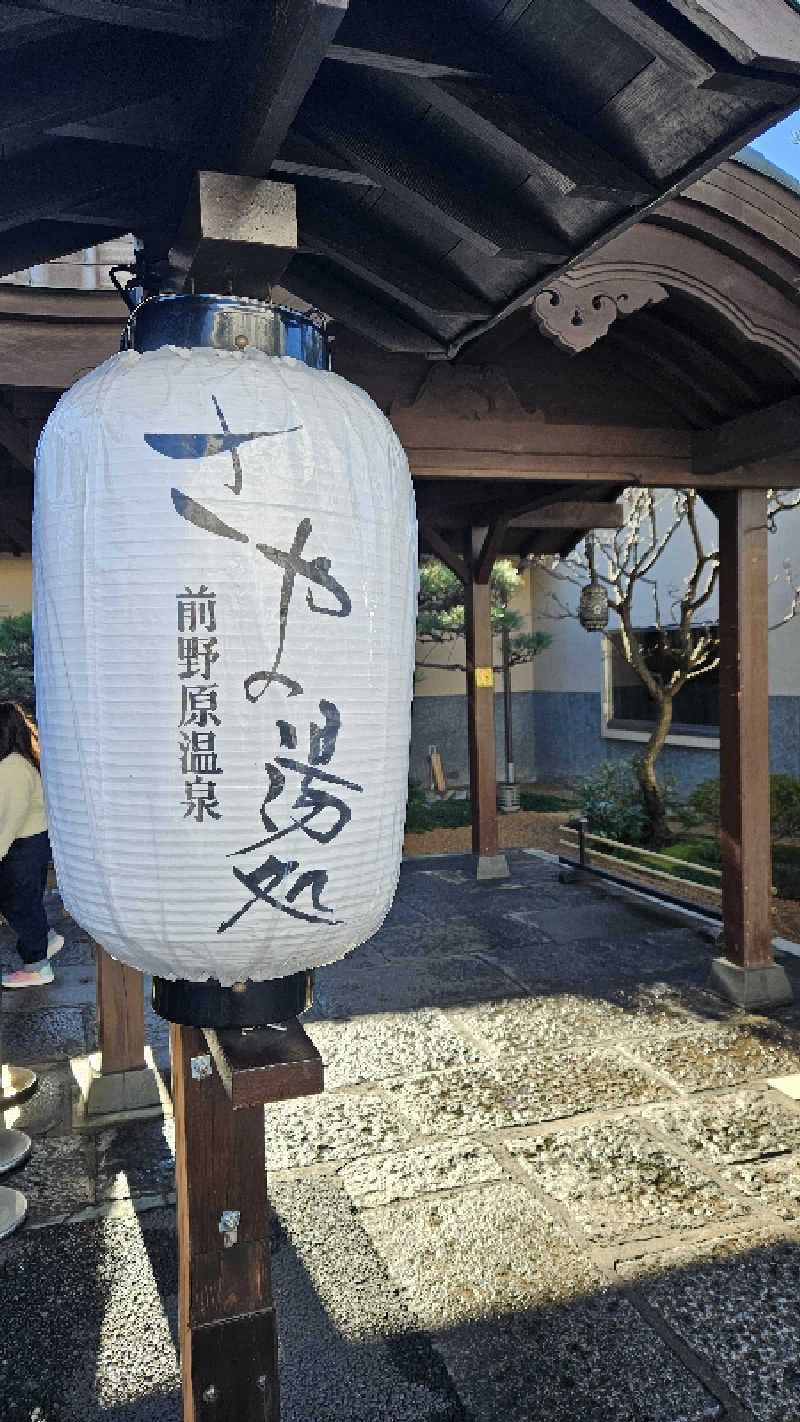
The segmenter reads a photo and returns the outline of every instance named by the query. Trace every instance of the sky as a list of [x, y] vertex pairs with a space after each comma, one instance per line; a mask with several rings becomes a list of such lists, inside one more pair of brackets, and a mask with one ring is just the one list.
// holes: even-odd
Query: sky
[[800, 180], [800, 144], [793, 142], [793, 133], [800, 133], [800, 111], [797, 111], [761, 136], [753, 141], [750, 146], [775, 165]]

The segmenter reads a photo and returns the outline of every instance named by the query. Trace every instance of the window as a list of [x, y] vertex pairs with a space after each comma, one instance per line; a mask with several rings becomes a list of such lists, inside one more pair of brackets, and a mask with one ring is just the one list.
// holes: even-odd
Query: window
[[[622, 647], [622, 633], [617, 631], [608, 634], [607, 726], [609, 730], [649, 732], [656, 722], [656, 705], [635, 670], [626, 661]], [[674, 698], [671, 734], [716, 738], [719, 733], [719, 689], [718, 666], [691, 679]], [[647, 665], [654, 677], [666, 683], [679, 663], [675, 649], [677, 633], [675, 629], [637, 628]], [[716, 624], [692, 628], [693, 639], [710, 634], [718, 641], [718, 628]]]

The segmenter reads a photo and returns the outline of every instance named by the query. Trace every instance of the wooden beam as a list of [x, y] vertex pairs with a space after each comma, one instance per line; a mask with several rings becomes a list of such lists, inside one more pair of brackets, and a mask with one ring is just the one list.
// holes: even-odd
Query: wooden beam
[[39, 42], [46, 39], [64, 35], [74, 30], [79, 22], [70, 20], [64, 20], [46, 13], [38, 13], [31, 7], [19, 8], [4, 3], [0, 9], [0, 53], [26, 45], [34, 41]]
[[586, 0], [590, 7], [605, 17], [619, 30], [640, 45], [657, 59], [687, 79], [694, 85], [702, 84], [715, 73], [714, 67], [689, 44], [674, 32], [675, 28], [661, 23], [632, 0]]
[[755, 8], [749, 0], [667, 0], [671, 7], [688, 20], [728, 53], [737, 63], [781, 70], [795, 70], [800, 68], [800, 17], [791, 4], [787, 5], [784, 0], [760, 0]]
[[0, 403], [0, 443], [26, 470], [33, 470], [33, 460], [36, 440], [30, 428], [11, 413], [4, 404]]
[[465, 22], [454, 24], [451, 7], [431, 5], [423, 0], [404, 0], [403, 4], [383, 7], [375, 5], [363, 6], [346, 18], [327, 55], [328, 60], [386, 71], [391, 73], [424, 77], [488, 77], [493, 65], [487, 62], [487, 48]]
[[[39, 219], [52, 219], [61, 209], [74, 210], [76, 206], [87, 206], [95, 200], [102, 205], [104, 200], [139, 182], [157, 184], [160, 178], [169, 176], [169, 161], [167, 155], [122, 147], [85, 144], [75, 140], [59, 140], [0, 162], [0, 231], [7, 231]], [[74, 239], [67, 251], [76, 249], [79, 243]], [[88, 215], [83, 221], [89, 225], [92, 218]]]
[[5, 276], [70, 253], [124, 235], [127, 229], [123, 228], [110, 232], [104, 225], [88, 222], [80, 227], [67, 223], [51, 221], [38, 221], [18, 226], [4, 234], [0, 234], [0, 276]]
[[465, 586], [472, 581], [472, 570], [470, 565], [434, 527], [427, 523], [421, 522], [419, 527], [421, 540], [434, 555], [458, 577]]
[[565, 501], [550, 503], [533, 512], [522, 514], [511, 518], [510, 526], [514, 528], [531, 529], [563, 528], [568, 529], [588, 529], [597, 528], [618, 529], [624, 526], [624, 512], [621, 505], [594, 501]]
[[695, 435], [693, 440], [692, 463], [694, 472], [701, 475], [713, 475], [744, 468], [749, 465], [773, 456], [794, 456], [800, 454], [800, 395], [796, 395], [765, 408], [736, 418], [712, 429], [705, 430]]
[[313, 81], [347, 9], [347, 0], [262, 0], [255, 11], [255, 22], [247, 37], [245, 50], [229, 73], [227, 102], [223, 102], [223, 115], [210, 149], [214, 156], [209, 166], [257, 177], [266, 176]]
[[307, 301], [373, 343], [390, 351], [443, 356], [443, 343], [420, 328], [404, 320], [357, 288], [339, 280], [322, 259], [301, 255], [292, 260], [283, 279], [283, 284], [289, 292]]
[[407, 248], [391, 233], [382, 234], [380, 230], [359, 217], [357, 209], [351, 216], [340, 205], [336, 207], [318, 202], [300, 194], [300, 249], [328, 257], [332, 262], [366, 281], [372, 287], [395, 300], [402, 302], [429, 319], [432, 313], [479, 319], [490, 311], [489, 303], [452, 281], [442, 270], [430, 265], [417, 253]]
[[145, 36], [135, 40], [130, 36], [109, 37], [104, 30], [77, 37], [70, 34], [27, 48], [22, 54], [16, 53], [0, 56], [0, 141], [6, 142], [41, 136], [42, 130], [65, 123], [87, 119], [119, 106], [121, 95], [129, 90], [131, 73], [136, 73], [136, 99], [140, 101], [157, 98], [165, 89], [173, 89], [181, 79], [188, 80], [201, 57], [197, 46], [190, 42]]
[[227, 0], [221, 4], [216, 0], [168, 0], [25, 0], [25, 10], [103, 24], [170, 33], [204, 40], [231, 39], [245, 24], [244, 10], [239, 0]]
[[377, 188], [378, 184], [325, 146], [297, 132], [291, 132], [281, 147], [279, 155], [272, 163], [271, 173], [277, 175], [285, 174], [297, 177], [321, 178], [325, 183], [336, 182], [358, 187]]
[[643, 202], [655, 197], [655, 190], [645, 178], [560, 119], [528, 94], [498, 93], [496, 83], [489, 87], [462, 82], [428, 82], [415, 86], [419, 95], [466, 132], [472, 134], [505, 158], [527, 168], [529, 173], [528, 184], [531, 190], [549, 189], [551, 194], [601, 201]]
[[475, 580], [482, 583], [490, 580], [492, 569], [497, 558], [501, 556], [502, 548], [508, 525], [508, 520], [504, 517], [499, 517], [486, 529], [485, 536], [478, 552], [475, 554], [473, 576]]
[[557, 234], [481, 190], [455, 174], [423, 144], [412, 148], [398, 132], [375, 116], [367, 117], [337, 93], [330, 103], [325, 95], [304, 106], [303, 122], [316, 138], [343, 154], [346, 159], [411, 208], [489, 256], [538, 257], [555, 265], [569, 257], [569, 245]]
[[183, 153], [186, 147], [186, 125], [193, 122], [205, 96], [194, 87], [180, 87], [174, 91], [142, 101], [131, 102], [88, 118], [52, 125], [46, 130], [51, 137], [74, 138], [95, 142], [147, 148], [168, 152]]

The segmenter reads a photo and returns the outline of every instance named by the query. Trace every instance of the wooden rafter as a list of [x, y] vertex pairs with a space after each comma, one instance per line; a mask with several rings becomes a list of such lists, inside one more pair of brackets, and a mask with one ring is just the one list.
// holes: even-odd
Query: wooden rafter
[[696, 433], [693, 442], [693, 468], [696, 475], [719, 475], [735, 469], [740, 469], [777, 456], [794, 457], [800, 455], [800, 394], [779, 402], [771, 406], [736, 418], [714, 428]]
[[567, 244], [552, 231], [498, 200], [489, 190], [477, 191], [468, 178], [457, 175], [435, 160], [421, 145], [413, 152], [401, 139], [396, 129], [382, 123], [378, 112], [359, 111], [355, 106], [339, 102], [332, 108], [328, 103], [315, 103], [304, 107], [303, 122], [315, 137], [342, 153], [349, 161], [421, 215], [490, 256], [536, 257], [555, 265], [569, 256]]
[[201, 39], [228, 39], [240, 29], [243, 23], [243, 6], [235, 0], [220, 5], [214, 0], [193, 0], [187, 5], [184, 0], [25, 0], [25, 8], [42, 14], [96, 22], [102, 24], [171, 33]]
[[497, 92], [497, 85], [487, 86], [450, 80], [420, 84], [418, 91], [433, 107], [505, 158], [528, 168], [532, 187], [541, 185], [560, 195], [602, 201], [612, 198], [629, 201], [644, 201], [654, 196], [653, 186], [645, 178], [549, 111], [538, 99], [525, 94]]
[[276, 0], [258, 6], [256, 23], [247, 35], [244, 52], [239, 54], [226, 82], [228, 86], [216, 135], [209, 146], [210, 166], [255, 177], [266, 176], [310, 87], [347, 10], [347, 0]]
[[490, 309], [485, 301], [454, 282], [411, 250], [406, 250], [390, 236], [373, 227], [355, 209], [352, 214], [340, 206], [328, 205], [300, 196], [300, 227], [301, 249], [327, 257], [336, 265], [366, 280], [370, 285], [424, 314], [434, 312], [478, 319]]

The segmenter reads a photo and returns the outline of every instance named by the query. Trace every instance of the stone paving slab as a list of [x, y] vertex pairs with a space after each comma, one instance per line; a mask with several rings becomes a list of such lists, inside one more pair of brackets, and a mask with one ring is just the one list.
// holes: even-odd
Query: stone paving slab
[[553, 992], [515, 1001], [492, 1001], [477, 1007], [449, 1010], [449, 1020], [481, 1041], [492, 1056], [571, 1047], [576, 1042], [591, 1042], [605, 1038], [613, 1039], [626, 1031], [629, 1019], [636, 1014], [637, 1006], [633, 1001], [629, 1013], [619, 1004], [578, 994]]
[[664, 1133], [678, 1140], [701, 1159], [709, 1160], [718, 1167], [722, 1176], [755, 1205], [768, 1207], [787, 1219], [800, 1218], [800, 1110], [763, 1091], [740, 1091], [729, 1095], [689, 1102], [670, 1108], [647, 1108], [644, 1114]]
[[[30, 1157], [23, 1167], [11, 1176], [3, 1177], [5, 1183], [10, 1183], [25, 1194], [28, 1204], [28, 1222], [33, 1224], [74, 1214], [94, 1202], [94, 1176], [93, 1149], [91, 1141], [71, 1135], [41, 1137], [34, 1140]], [[5, 1246], [0, 1241], [0, 1253]]]
[[609, 1110], [626, 1104], [651, 1102], [670, 1095], [670, 1089], [610, 1048], [574, 1048], [537, 1052], [534, 1071], [519, 1055], [482, 1070], [458, 1069], [398, 1082], [386, 1082], [384, 1091], [414, 1131], [439, 1134], [473, 1134], [572, 1116], [585, 1111]]
[[95, 1197], [98, 1202], [162, 1193], [174, 1189], [174, 1120], [155, 1119], [129, 1122], [97, 1133], [94, 1138], [96, 1154], [96, 1184]]
[[6, 1060], [16, 1065], [34, 1064], [82, 1054], [88, 1050], [86, 1026], [87, 1007], [43, 1008], [37, 1012], [33, 999], [35, 994], [46, 991], [37, 988], [21, 992], [19, 996], [26, 997], [25, 1009], [5, 1013], [5, 998], [10, 995], [3, 992], [2, 1050]]
[[747, 1205], [732, 1198], [697, 1168], [649, 1134], [643, 1121], [619, 1119], [506, 1142], [506, 1150], [529, 1172], [537, 1187], [563, 1205], [583, 1235], [597, 1244], [616, 1239], [635, 1239], [711, 1224], [746, 1211]]
[[800, 1070], [800, 1034], [772, 1022], [745, 1019], [740, 1023], [710, 1024], [678, 1034], [671, 1032], [665, 1035], [656, 1028], [648, 1038], [637, 1043], [634, 1049], [638, 1059], [663, 1074], [682, 1090], [690, 1092], [729, 1087], [748, 1080], [761, 1079]]
[[409, 1132], [393, 1105], [377, 1093], [332, 1093], [279, 1104], [265, 1109], [267, 1171], [349, 1160], [404, 1145], [409, 1139]]
[[326, 1089], [353, 1085], [421, 1071], [445, 1069], [458, 1064], [477, 1063], [481, 1060], [481, 1052], [456, 1032], [441, 1013], [435, 1010], [423, 1010], [413, 1013], [384, 1013], [333, 1021], [320, 1020], [308, 1023], [307, 1030], [321, 1054], [324, 1064]]
[[586, 1256], [576, 1248], [566, 1233], [522, 1186], [511, 1182], [499, 1182], [447, 1196], [396, 1202], [382, 1208], [361, 1209], [359, 1217], [417, 1325], [436, 1331], [467, 1321], [576, 1299], [602, 1288], [602, 1279]]
[[[559, 885], [555, 865], [513, 851], [511, 880], [478, 885], [471, 856], [407, 862], [393, 910], [379, 934], [340, 963], [319, 971], [317, 1004], [306, 1020], [328, 1063], [325, 1094], [275, 1106], [264, 1115], [269, 1190], [276, 1207], [274, 1274], [280, 1333], [282, 1422], [645, 1422], [800, 1422], [796, 1308], [800, 1237], [800, 1108], [766, 1088], [766, 1079], [798, 1071], [800, 1015], [796, 1007], [749, 1018], [705, 989], [713, 948], [697, 929], [590, 885]], [[68, 1057], [91, 1049], [94, 1024], [93, 947], [69, 921], [54, 988], [2, 1004], [9, 1060], [42, 1064], [40, 1094], [20, 1109], [35, 1136], [33, 1157], [12, 1179], [29, 1197], [32, 1224], [0, 1245], [0, 1422], [139, 1422], [180, 1422], [175, 1341], [175, 1218], [161, 1206], [173, 1180], [172, 1122], [138, 1120], [75, 1135], [70, 1127]], [[148, 1039], [163, 1066], [170, 1029], [145, 1006]]]
[[759, 1422], [789, 1422], [800, 1415], [800, 1311], [798, 1307], [798, 1280], [800, 1276], [800, 1244], [768, 1232], [752, 1230], [743, 1235], [652, 1254], [649, 1259], [617, 1267], [627, 1279], [637, 1281], [648, 1301], [691, 1348], [717, 1371], [742, 1406]]
[[476, 958], [456, 957], [415, 961], [412, 970], [401, 974], [395, 965], [365, 966], [362, 958], [354, 953], [340, 962], [317, 970], [315, 974], [315, 1001], [325, 1016], [344, 1018], [382, 1012], [407, 1012], [429, 1007], [481, 1001], [504, 995], [521, 995], [524, 990], [497, 967]]
[[175, 1326], [175, 1282], [177, 1270], [173, 1211], [163, 1211], [124, 1220], [98, 1220], [76, 1225], [24, 1231], [8, 1240], [0, 1249], [0, 1297], [3, 1301], [3, 1335], [0, 1350], [0, 1394], [4, 1422], [83, 1422], [174, 1422], [181, 1416]]
[[279, 1323], [282, 1422], [387, 1422], [468, 1422], [449, 1376], [427, 1338], [416, 1330], [399, 1294], [342, 1186], [334, 1180], [303, 1181], [275, 1181], [273, 1192], [279, 1227], [272, 1264]]
[[473, 1422], [533, 1422], [533, 1418], [548, 1422], [703, 1422], [723, 1416], [717, 1400], [692, 1375], [630, 1305], [613, 1290], [572, 1301], [569, 1306], [526, 1311], [442, 1331], [435, 1336], [436, 1349], [440, 1353]]
[[443, 1190], [453, 1190], [468, 1185], [476, 1185], [503, 1178], [503, 1170], [495, 1155], [479, 1141], [434, 1141], [406, 1150], [397, 1150], [389, 1154], [357, 1160], [342, 1167], [338, 1176], [353, 1201], [361, 1208], [392, 1203], [397, 1200], [414, 1198], [417, 1194]]

